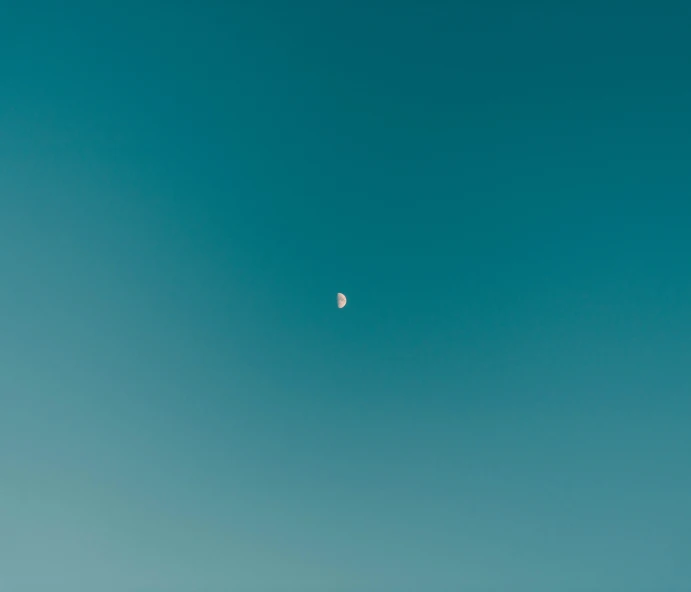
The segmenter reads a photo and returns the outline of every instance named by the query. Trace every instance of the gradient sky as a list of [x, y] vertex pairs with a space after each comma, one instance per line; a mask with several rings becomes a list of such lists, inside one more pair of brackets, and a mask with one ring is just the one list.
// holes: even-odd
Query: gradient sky
[[[688, 1], [668, 2], [179, 2], [0, 2], [0, 592], [683, 592], [691, 587], [691, 11]], [[335, 308], [338, 290], [349, 297], [345, 310]]]

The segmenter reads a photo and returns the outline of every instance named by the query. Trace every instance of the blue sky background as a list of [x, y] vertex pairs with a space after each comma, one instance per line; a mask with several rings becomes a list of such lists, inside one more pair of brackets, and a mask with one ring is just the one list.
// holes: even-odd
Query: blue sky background
[[[688, 2], [202, 2], [0, 2], [0, 592], [341, 592], [360, 591], [671, 592], [691, 590], [691, 13]], [[349, 296], [345, 310], [334, 306], [338, 290]]]

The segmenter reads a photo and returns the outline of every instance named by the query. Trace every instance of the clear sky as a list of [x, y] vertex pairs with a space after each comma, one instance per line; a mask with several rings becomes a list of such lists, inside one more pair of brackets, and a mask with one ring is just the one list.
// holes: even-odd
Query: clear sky
[[[691, 589], [691, 14], [688, 1], [668, 2], [305, 2], [12, 2], [0, 0], [0, 592], [682, 592]], [[335, 307], [339, 290], [349, 298], [345, 309]]]

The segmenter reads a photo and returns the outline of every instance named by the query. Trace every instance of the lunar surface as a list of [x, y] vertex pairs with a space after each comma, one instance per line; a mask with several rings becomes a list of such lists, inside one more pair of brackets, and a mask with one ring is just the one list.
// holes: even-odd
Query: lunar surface
[[345, 307], [347, 301], [345, 295], [341, 293], [337, 293], [337, 304], [338, 308], [342, 308]]

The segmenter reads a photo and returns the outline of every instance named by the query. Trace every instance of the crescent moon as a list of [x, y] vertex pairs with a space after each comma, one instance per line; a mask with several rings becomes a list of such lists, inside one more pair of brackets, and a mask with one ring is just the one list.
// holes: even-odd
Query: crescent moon
[[339, 309], [345, 307], [347, 300], [344, 294], [338, 292], [337, 297], [337, 305]]

